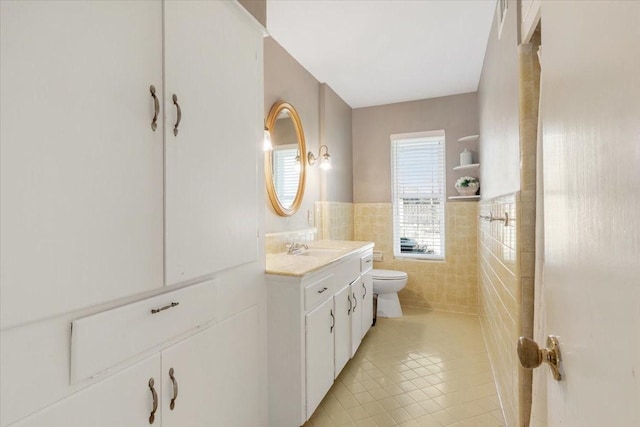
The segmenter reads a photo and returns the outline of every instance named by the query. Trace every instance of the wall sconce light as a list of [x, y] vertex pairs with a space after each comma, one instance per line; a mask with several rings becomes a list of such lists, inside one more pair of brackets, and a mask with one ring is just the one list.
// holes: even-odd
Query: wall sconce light
[[[310, 151], [308, 154], [308, 163], [310, 166], [314, 165], [317, 160], [320, 159], [320, 163], [319, 167], [324, 170], [328, 170], [332, 168], [330, 157], [327, 146], [323, 144], [320, 147], [319, 152], [317, 157]], [[323, 147], [326, 153], [322, 154]]]
[[298, 150], [296, 154], [295, 161], [295, 172], [299, 173], [301, 170], [301, 162], [300, 151]]
[[268, 151], [272, 151], [273, 149], [270, 132], [266, 125], [264, 126], [263, 145], [263, 149], [265, 152]]

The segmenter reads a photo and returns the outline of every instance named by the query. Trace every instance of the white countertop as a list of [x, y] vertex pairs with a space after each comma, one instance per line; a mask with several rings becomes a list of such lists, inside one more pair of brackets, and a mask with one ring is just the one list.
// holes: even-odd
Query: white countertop
[[322, 240], [318, 241], [308, 242], [309, 250], [303, 249], [301, 254], [295, 255], [290, 255], [286, 253], [266, 254], [266, 273], [269, 274], [301, 277], [352, 254], [364, 250], [374, 248], [374, 243], [370, 242], [333, 240]]

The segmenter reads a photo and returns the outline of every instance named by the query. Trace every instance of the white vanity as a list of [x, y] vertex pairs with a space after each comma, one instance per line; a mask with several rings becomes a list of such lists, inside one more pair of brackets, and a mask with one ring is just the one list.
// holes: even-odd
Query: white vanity
[[334, 380], [359, 347], [362, 338], [370, 328], [373, 320], [372, 265], [373, 243], [348, 241], [317, 241], [295, 254], [267, 254], [268, 338], [269, 425], [275, 427], [300, 427], [313, 413], [332, 385]]

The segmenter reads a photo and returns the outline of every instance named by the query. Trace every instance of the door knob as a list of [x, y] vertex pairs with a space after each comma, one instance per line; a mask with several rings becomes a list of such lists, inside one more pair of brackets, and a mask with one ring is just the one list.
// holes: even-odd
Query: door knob
[[529, 369], [533, 369], [538, 367], [544, 362], [549, 365], [555, 380], [560, 381], [562, 377], [559, 367], [561, 358], [559, 342], [556, 336], [551, 335], [547, 337], [547, 348], [540, 349], [538, 344], [534, 341], [526, 337], [520, 337], [518, 341], [517, 351], [520, 362], [523, 367]]

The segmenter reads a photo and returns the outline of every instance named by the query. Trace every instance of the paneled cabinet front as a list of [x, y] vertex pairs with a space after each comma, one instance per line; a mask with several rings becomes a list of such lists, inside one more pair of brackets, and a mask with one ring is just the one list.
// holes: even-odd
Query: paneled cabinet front
[[1, 153], [1, 327], [6, 328], [197, 278], [256, 259], [257, 201], [256, 149], [262, 122], [262, 33], [236, 2], [158, 1], [130, 2], [4, 2], [0, 2]]
[[19, 427], [63, 427], [76, 426], [109, 427], [119, 426], [134, 427], [154, 426], [173, 427], [201, 427], [256, 426], [260, 424], [259, 411], [259, 363], [258, 310], [256, 306], [252, 306], [231, 318], [194, 335], [119, 372], [82, 390], [71, 396], [11, 426]]
[[302, 277], [267, 275], [268, 339], [268, 363], [269, 425], [273, 427], [298, 427], [311, 417], [341, 371], [360, 345], [361, 339], [371, 325], [363, 325], [371, 316], [362, 314], [364, 309], [372, 309], [372, 294], [368, 289], [365, 296], [365, 283], [361, 277], [360, 257], [372, 255], [371, 246], [366, 247], [346, 256], [339, 260]]

